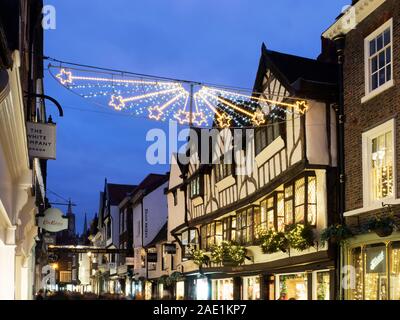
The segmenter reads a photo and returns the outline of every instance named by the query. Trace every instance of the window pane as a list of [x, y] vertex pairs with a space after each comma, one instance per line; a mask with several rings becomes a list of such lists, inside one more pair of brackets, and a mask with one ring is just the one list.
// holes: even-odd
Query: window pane
[[388, 45], [391, 41], [390, 28], [388, 28], [384, 33], [384, 46]]
[[378, 59], [379, 58], [375, 57], [371, 59], [371, 72], [373, 73], [377, 71], [378, 67]]
[[377, 88], [378, 86], [378, 73], [374, 73], [372, 76], [371, 83], [371, 90], [373, 90]]
[[388, 47], [386, 50], [386, 64], [390, 63], [391, 61], [391, 47]]
[[385, 66], [385, 51], [383, 51], [379, 53], [379, 69]]
[[293, 201], [291, 200], [287, 201], [285, 201], [285, 224], [287, 224], [288, 225], [293, 223]]
[[277, 197], [277, 223], [278, 231], [282, 231], [284, 230], [285, 220], [285, 208], [284, 197], [283, 193], [279, 193]]
[[279, 300], [287, 300], [291, 299], [300, 300], [308, 300], [308, 292], [307, 275], [304, 273], [298, 273], [300, 274], [280, 275], [279, 278], [279, 296], [280, 294]]
[[386, 68], [386, 77], [387, 81], [391, 80], [392, 76], [391, 75], [391, 65], [388, 65]]
[[378, 36], [376, 40], [377, 42], [377, 51], [381, 50], [383, 47], [383, 34], [382, 34]]
[[305, 178], [301, 178], [301, 179], [296, 180], [295, 185], [295, 206], [297, 206], [303, 204], [304, 204], [305, 198]]
[[383, 85], [385, 82], [385, 68], [384, 68], [380, 70], [379, 73], [379, 86]]
[[374, 38], [371, 42], [370, 40], [370, 55], [371, 57], [374, 53], [375, 55], [376, 49], [376, 41]]

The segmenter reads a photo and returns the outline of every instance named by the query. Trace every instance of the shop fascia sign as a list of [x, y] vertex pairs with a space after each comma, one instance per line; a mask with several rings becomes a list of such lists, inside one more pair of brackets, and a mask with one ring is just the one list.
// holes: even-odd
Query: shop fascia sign
[[68, 219], [64, 217], [63, 218], [63, 214], [59, 209], [55, 208], [50, 208], [46, 210], [45, 211], [43, 216], [39, 216], [38, 221], [38, 226], [50, 232], [57, 232], [68, 229]]
[[48, 159], [56, 159], [56, 124], [48, 123], [26, 122], [27, 135], [27, 139], [29, 155], [31, 158]]

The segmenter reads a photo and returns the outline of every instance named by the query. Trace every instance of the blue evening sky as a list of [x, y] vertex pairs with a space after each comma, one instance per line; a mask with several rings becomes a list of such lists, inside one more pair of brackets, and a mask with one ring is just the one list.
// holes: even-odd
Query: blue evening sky
[[[252, 88], [259, 61], [261, 45], [263, 41], [270, 49], [307, 57], [316, 58], [320, 52], [320, 36], [350, 0], [137, 0], [115, 0], [111, 1], [89, 0], [49, 0], [45, 3], [56, 7], [57, 20], [56, 30], [45, 30], [45, 54], [61, 60], [163, 76]], [[58, 84], [46, 73], [45, 91], [64, 106], [65, 118], [59, 118], [48, 103], [48, 109], [57, 125], [57, 161], [49, 161], [48, 174], [48, 188], [66, 198], [71, 198], [77, 205], [74, 209], [77, 216], [77, 230], [81, 232], [85, 211], [90, 219], [98, 211], [99, 193], [103, 188], [105, 178], [114, 183], [137, 184], [149, 173], [165, 173], [170, 169], [165, 165], [155, 166], [147, 163], [145, 156], [149, 143], [145, 141], [146, 132], [152, 128], [165, 126], [156, 122], [135, 118], [99, 113], [104, 111], [68, 91]], [[52, 194], [49, 193], [50, 201], [63, 201]]]

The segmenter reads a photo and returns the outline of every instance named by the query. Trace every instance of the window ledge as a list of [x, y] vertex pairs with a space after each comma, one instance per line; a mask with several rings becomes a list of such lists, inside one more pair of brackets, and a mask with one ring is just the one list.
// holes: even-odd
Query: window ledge
[[231, 175], [227, 177], [226, 177], [223, 179], [217, 182], [216, 181], [216, 186], [219, 191], [222, 191], [235, 184], [236, 182], [235, 178]]
[[365, 96], [361, 98], [361, 103], [365, 103], [385, 91], [394, 86], [394, 84], [395, 84], [393, 79], [392, 79], [381, 86], [365, 95]]
[[344, 216], [347, 217], [356, 216], [366, 212], [382, 209], [382, 203], [392, 205], [396, 205], [400, 204], [400, 199], [395, 199], [392, 198], [388, 199], [382, 199], [382, 201], [371, 204], [367, 206], [364, 206], [361, 208], [356, 209], [344, 212]]
[[259, 168], [262, 165], [276, 154], [282, 149], [283, 149], [285, 145], [284, 141], [280, 135], [265, 148], [255, 157], [255, 160]]

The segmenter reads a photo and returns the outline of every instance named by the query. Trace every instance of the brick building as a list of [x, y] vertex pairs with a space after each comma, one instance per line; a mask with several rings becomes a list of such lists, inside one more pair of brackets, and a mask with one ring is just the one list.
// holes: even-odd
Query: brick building
[[[343, 299], [372, 300], [400, 299], [400, 233], [390, 227], [391, 222], [398, 223], [397, 215], [400, 211], [400, 191], [398, 187], [400, 176], [397, 169], [400, 165], [400, 147], [396, 142], [400, 137], [400, 125], [398, 120], [400, 91], [397, 84], [400, 76], [400, 65], [397, 58], [400, 52], [400, 2], [395, 0], [358, 0], [352, 4], [322, 36], [327, 39], [342, 41], [345, 50], [339, 52], [343, 57], [343, 77], [344, 129], [343, 151], [344, 187], [344, 207], [342, 211], [345, 221], [355, 234], [342, 248], [342, 267], [349, 265], [344, 271], [349, 270], [354, 277], [348, 277], [349, 281], [342, 283]], [[382, 225], [373, 227], [371, 223], [378, 218]]]

